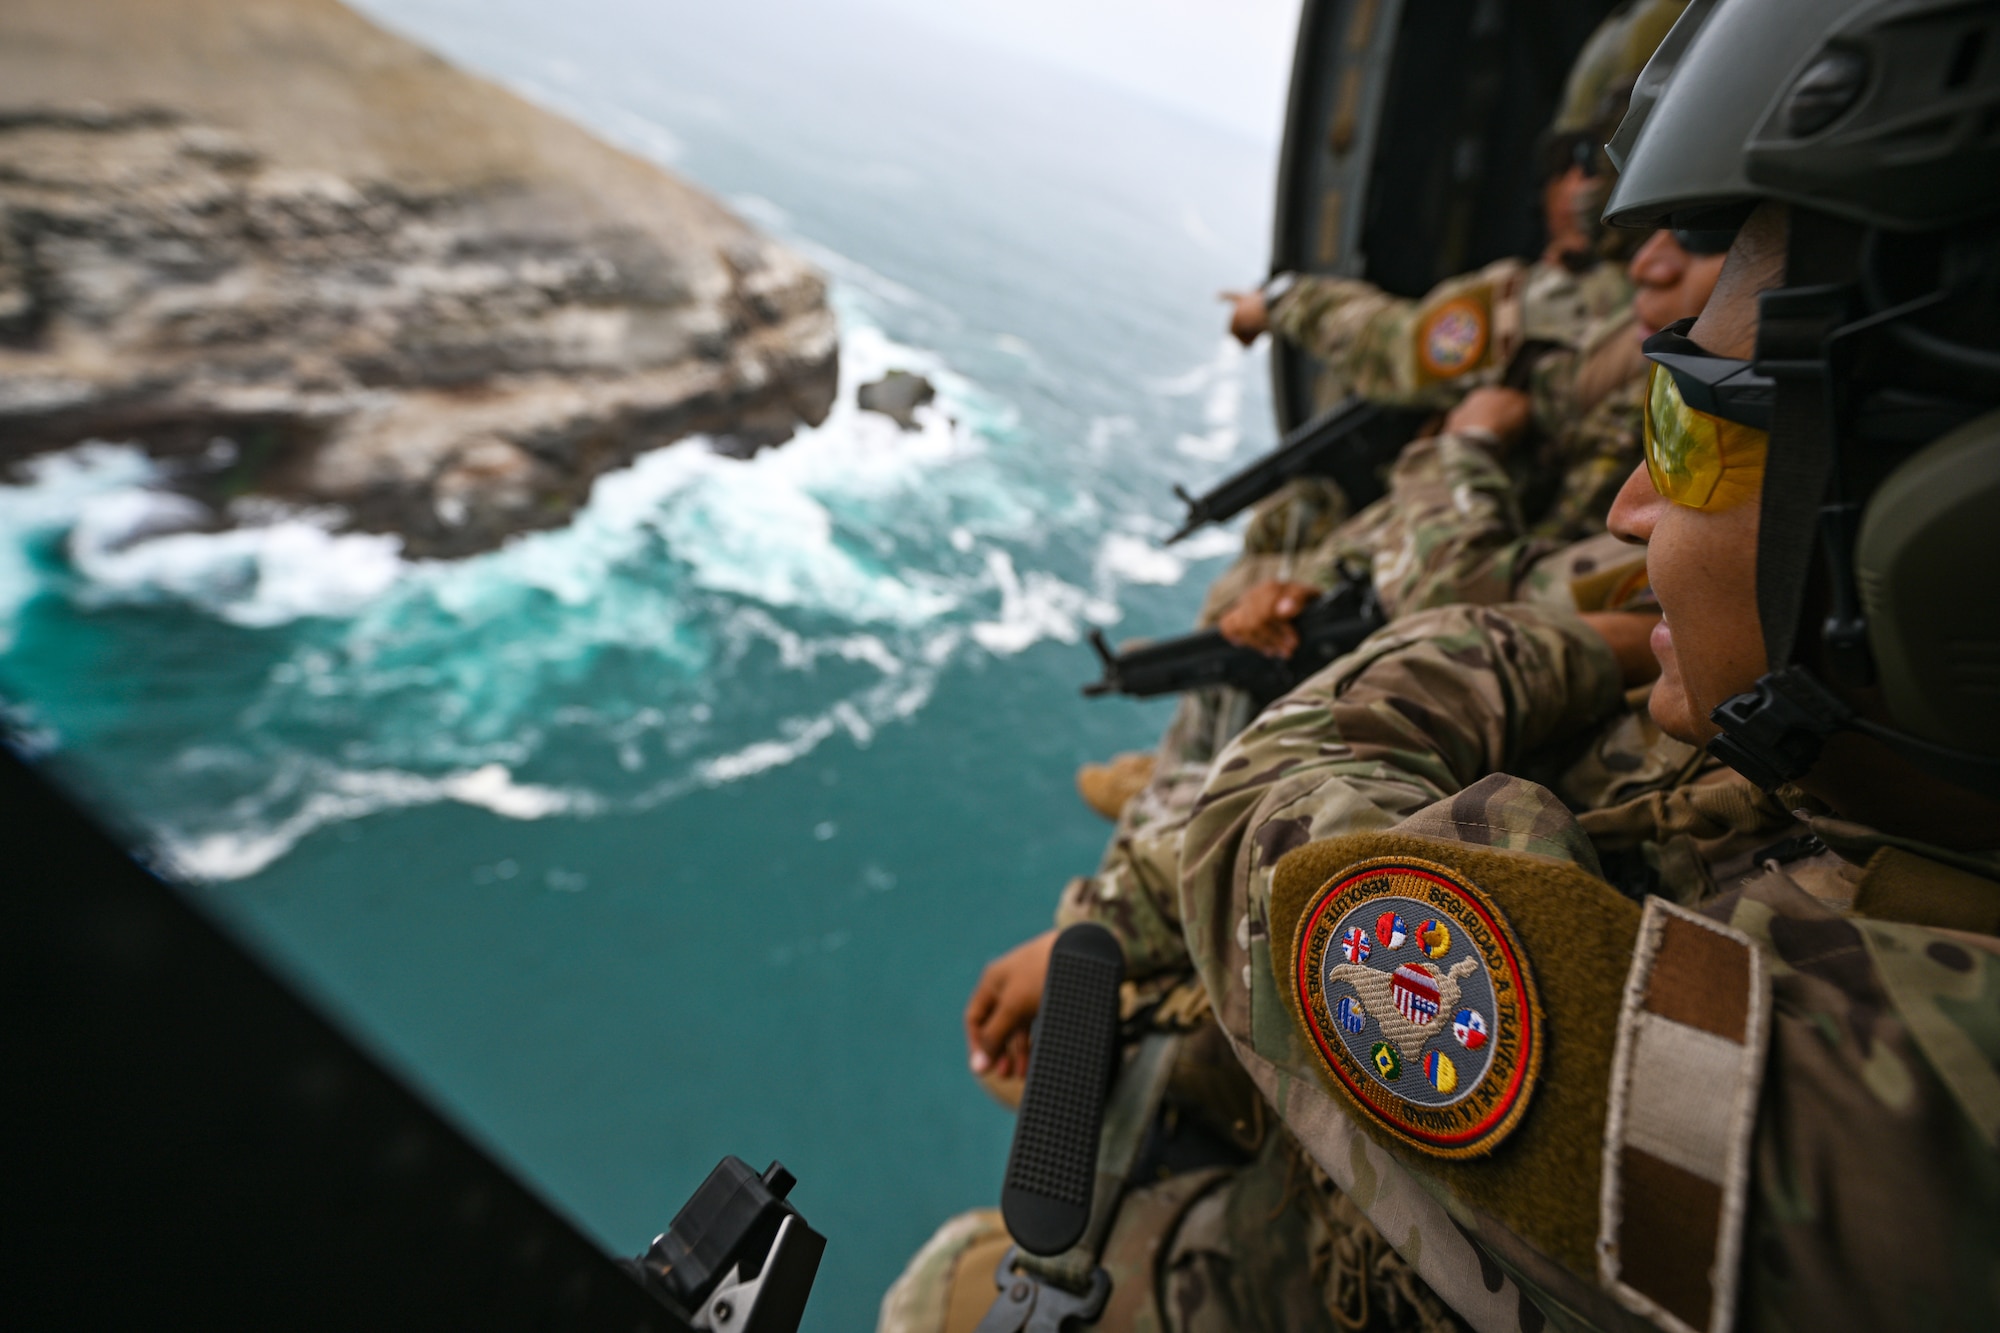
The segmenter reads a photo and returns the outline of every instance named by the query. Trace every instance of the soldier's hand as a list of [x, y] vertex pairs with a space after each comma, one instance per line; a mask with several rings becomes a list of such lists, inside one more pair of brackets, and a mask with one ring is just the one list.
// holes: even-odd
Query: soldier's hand
[[1624, 685], [1627, 689], [1652, 682], [1660, 673], [1660, 665], [1651, 647], [1650, 635], [1660, 619], [1659, 613], [1647, 611], [1608, 611], [1583, 614], [1581, 618], [1607, 642], [1619, 664]]
[[1003, 1079], [1025, 1075], [1029, 1050], [1030, 1025], [1037, 1014], [1056, 934], [1054, 929], [1032, 938], [988, 964], [973, 991], [965, 1013], [970, 1067], [975, 1075], [992, 1074]]
[[1243, 345], [1248, 347], [1269, 329], [1269, 310], [1262, 291], [1225, 291], [1220, 294], [1220, 299], [1233, 305], [1228, 331]]
[[1308, 584], [1278, 580], [1267, 580], [1252, 587], [1242, 594], [1218, 621], [1218, 629], [1227, 641], [1237, 646], [1251, 648], [1273, 658], [1289, 658], [1298, 647], [1299, 636], [1292, 622], [1320, 594], [1320, 590]]
[[1488, 437], [1492, 442], [1489, 447], [1496, 457], [1504, 458], [1527, 432], [1532, 419], [1532, 402], [1528, 395], [1518, 390], [1497, 386], [1482, 386], [1473, 390], [1447, 415], [1444, 428], [1448, 432], [1469, 432]]

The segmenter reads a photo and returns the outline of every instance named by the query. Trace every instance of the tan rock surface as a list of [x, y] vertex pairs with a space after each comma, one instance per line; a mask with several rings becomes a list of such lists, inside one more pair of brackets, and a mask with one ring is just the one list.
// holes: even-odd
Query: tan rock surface
[[185, 459], [184, 487], [217, 506], [245, 493], [344, 508], [358, 526], [403, 533], [414, 554], [458, 554], [489, 547], [513, 531], [563, 522], [598, 475], [644, 450], [700, 430], [752, 450], [824, 417], [835, 389], [836, 332], [819, 275], [696, 189], [384, 31], [330, 0], [8, 0], [0, 9], [0, 462], [90, 437], [134, 440]]

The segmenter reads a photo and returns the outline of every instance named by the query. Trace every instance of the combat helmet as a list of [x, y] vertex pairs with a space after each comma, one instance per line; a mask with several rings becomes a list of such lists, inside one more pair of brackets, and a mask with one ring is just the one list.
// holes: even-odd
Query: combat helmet
[[[1805, 774], [1830, 736], [1844, 729], [1870, 735], [1924, 770], [1964, 788], [2000, 796], [2000, 253], [2000, 0], [1695, 0], [1639, 78], [1628, 115], [1608, 148], [1621, 173], [1606, 215], [1613, 224], [1712, 227], [1739, 222], [1763, 200], [1789, 204], [1784, 286], [1762, 294], [1755, 356], [1749, 363], [1713, 357], [1670, 329], [1645, 344], [1680, 393], [1718, 418], [1769, 429], [1757, 553], [1757, 598], [1769, 669], [1753, 689], [1717, 707], [1712, 753], [1767, 788]], [[1878, 690], [1889, 723], [1858, 716], [1827, 683]]]
[[1613, 170], [1602, 146], [1624, 116], [1636, 80], [1656, 48], [1686, 8], [1689, 0], [1628, 0], [1595, 27], [1570, 68], [1558, 112], [1539, 140], [1540, 180], [1558, 176], [1572, 166], [1581, 166], [1596, 184], [1579, 202], [1583, 227], [1601, 258], [1625, 259], [1637, 244], [1640, 236], [1603, 227], [1599, 217], [1610, 192]]
[[1581, 148], [1596, 153], [1623, 117], [1635, 82], [1658, 46], [1687, 7], [1689, 0], [1629, 0], [1599, 24], [1581, 49], [1568, 74], [1559, 108], [1546, 133], [1546, 142], [1568, 159], [1570, 149]]

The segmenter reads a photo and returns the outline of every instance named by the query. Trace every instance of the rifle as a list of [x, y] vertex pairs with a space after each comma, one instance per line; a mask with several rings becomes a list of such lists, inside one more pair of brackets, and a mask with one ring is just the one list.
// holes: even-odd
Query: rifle
[[1356, 509], [1382, 494], [1379, 469], [1394, 458], [1429, 412], [1380, 404], [1352, 396], [1286, 434], [1274, 450], [1196, 497], [1177, 484], [1173, 491], [1188, 507], [1187, 519], [1167, 541], [1170, 546], [1208, 524], [1225, 521], [1300, 476], [1329, 476], [1338, 483]]
[[1137, 645], [1114, 654], [1098, 629], [1089, 638], [1102, 666], [1102, 678], [1083, 687], [1086, 697], [1116, 694], [1145, 698], [1213, 686], [1228, 686], [1243, 690], [1261, 703], [1274, 699], [1355, 647], [1386, 622], [1371, 581], [1350, 578], [1309, 606], [1294, 622], [1300, 642], [1290, 659], [1274, 659], [1255, 650], [1231, 644], [1215, 629]]

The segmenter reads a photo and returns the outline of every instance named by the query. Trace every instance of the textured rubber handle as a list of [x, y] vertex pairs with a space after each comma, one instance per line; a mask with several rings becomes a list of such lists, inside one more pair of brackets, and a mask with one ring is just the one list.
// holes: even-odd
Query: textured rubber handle
[[1053, 946], [1002, 1194], [1002, 1214], [1010, 1234], [1023, 1250], [1046, 1257], [1068, 1250], [1082, 1235], [1089, 1220], [1103, 1112], [1116, 1057], [1120, 987], [1124, 971], [1122, 952], [1109, 931], [1091, 923], [1066, 928]]

